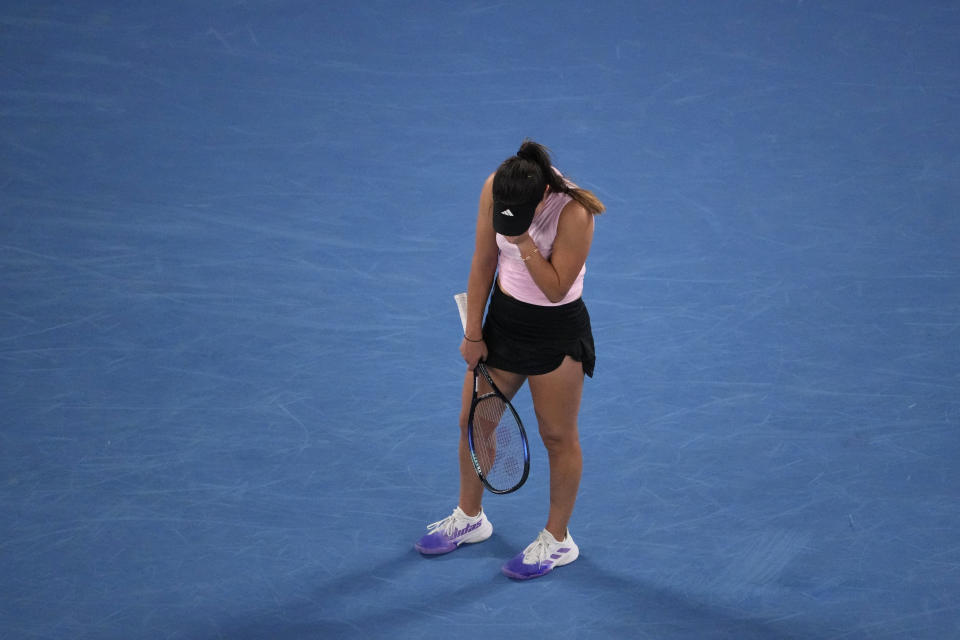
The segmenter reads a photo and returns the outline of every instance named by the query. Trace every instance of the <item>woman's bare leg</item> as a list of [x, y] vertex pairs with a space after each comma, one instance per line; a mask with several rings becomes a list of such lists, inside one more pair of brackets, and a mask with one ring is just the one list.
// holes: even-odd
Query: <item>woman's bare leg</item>
[[548, 453], [550, 468], [550, 507], [546, 528], [558, 541], [565, 538], [577, 495], [582, 471], [582, 457], [578, 432], [578, 417], [582, 394], [584, 374], [582, 364], [567, 356], [558, 368], [546, 374], [529, 377], [529, 384], [538, 421], [540, 434]]

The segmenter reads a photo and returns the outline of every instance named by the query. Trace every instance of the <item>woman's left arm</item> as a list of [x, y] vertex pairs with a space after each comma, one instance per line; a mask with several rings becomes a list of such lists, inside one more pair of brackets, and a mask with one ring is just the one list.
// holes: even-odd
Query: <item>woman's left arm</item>
[[564, 208], [559, 217], [557, 233], [549, 260], [540, 255], [531, 237], [526, 233], [515, 238], [522, 257], [526, 258], [525, 264], [534, 281], [548, 299], [556, 304], [565, 297], [585, 264], [591, 246], [594, 228], [594, 216], [573, 199]]

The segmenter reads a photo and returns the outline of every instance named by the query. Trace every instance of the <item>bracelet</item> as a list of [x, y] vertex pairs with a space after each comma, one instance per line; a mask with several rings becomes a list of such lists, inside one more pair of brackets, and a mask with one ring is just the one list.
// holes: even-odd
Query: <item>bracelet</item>
[[464, 339], [468, 341], [469, 342], [476, 343], [483, 342], [483, 338], [476, 340], [470, 339], [464, 332]]
[[522, 261], [526, 262], [536, 254], [538, 253], [538, 248], [535, 246], [533, 250], [528, 256], [524, 257], [522, 257]]

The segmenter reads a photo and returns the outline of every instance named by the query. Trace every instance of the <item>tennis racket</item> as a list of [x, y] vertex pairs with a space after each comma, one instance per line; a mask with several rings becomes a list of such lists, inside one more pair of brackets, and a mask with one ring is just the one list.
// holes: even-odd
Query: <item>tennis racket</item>
[[[474, 370], [474, 387], [468, 421], [468, 443], [472, 462], [481, 481], [490, 492], [497, 494], [506, 494], [517, 490], [523, 485], [529, 475], [530, 457], [527, 436], [521, 420], [516, 410], [495, 384], [483, 362], [479, 362]], [[459, 293], [455, 297], [464, 331], [466, 326], [467, 293]], [[484, 380], [492, 391], [480, 393], [480, 379]]]

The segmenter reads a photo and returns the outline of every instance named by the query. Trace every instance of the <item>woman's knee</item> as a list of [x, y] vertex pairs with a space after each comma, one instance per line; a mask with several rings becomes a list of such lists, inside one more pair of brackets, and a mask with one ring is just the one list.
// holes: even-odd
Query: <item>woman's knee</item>
[[554, 453], [575, 450], [579, 448], [579, 437], [576, 421], [568, 422], [564, 424], [559, 424], [555, 422], [550, 422], [538, 417], [539, 427], [539, 432], [543, 443], [547, 450]]

